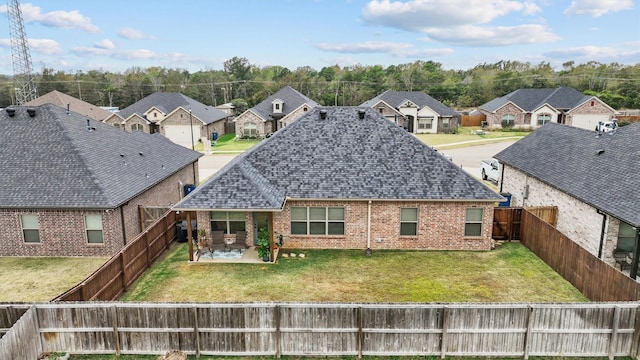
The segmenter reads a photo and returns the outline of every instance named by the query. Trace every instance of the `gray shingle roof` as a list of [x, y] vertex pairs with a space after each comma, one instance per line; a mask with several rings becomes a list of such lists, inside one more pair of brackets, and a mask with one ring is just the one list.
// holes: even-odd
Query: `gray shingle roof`
[[427, 94], [419, 91], [398, 91], [388, 90], [361, 105], [361, 106], [372, 107], [376, 105], [379, 101], [383, 101], [397, 109], [407, 100], [411, 101], [421, 108], [428, 107], [437, 113], [441, 116], [459, 116], [458, 113]]
[[554, 123], [549, 123], [494, 156], [501, 162], [520, 170], [584, 202], [634, 226], [640, 226], [640, 171], [640, 123], [624, 126], [614, 132], [598, 136], [597, 132]]
[[124, 119], [129, 118], [132, 114], [137, 114], [142, 117], [144, 113], [153, 107], [157, 108], [166, 114], [170, 113], [180, 107], [191, 111], [194, 116], [205, 124], [210, 124], [228, 117], [228, 114], [214, 107], [203, 104], [180, 93], [159, 92], [153, 93], [146, 97], [118, 112], [118, 115]]
[[556, 109], [563, 110], [569, 110], [587, 101], [592, 96], [587, 96], [572, 88], [566, 87], [558, 88], [532, 89], [519, 89], [502, 97], [496, 98], [478, 107], [489, 112], [494, 112], [506, 104], [512, 102], [526, 112], [530, 112], [545, 104], [549, 104]]
[[[278, 131], [228, 164], [174, 207], [175, 210], [216, 209], [281, 209], [286, 199], [320, 199], [355, 200], [378, 199], [394, 200], [481, 201], [498, 201], [502, 198], [454, 164], [401, 128], [387, 120], [372, 108], [344, 107], [320, 107], [312, 110], [290, 125]], [[319, 119], [320, 109], [327, 112], [326, 119]], [[359, 119], [358, 110], [365, 110], [365, 119]]]
[[[15, 117], [9, 117], [6, 111], [0, 111], [0, 208], [82, 208], [103, 209], [114, 208], [126, 202], [197, 160], [202, 155], [173, 143], [159, 135], [151, 135], [138, 132], [128, 133], [98, 121], [90, 120], [90, 126], [96, 129], [88, 132], [86, 117], [53, 105], [48, 104], [37, 107], [16, 107]], [[36, 109], [36, 115], [32, 118], [25, 112], [29, 108]]]
[[273, 113], [272, 104], [273, 100], [279, 99], [283, 101], [282, 113], [286, 115], [306, 103], [312, 108], [319, 106], [316, 102], [289, 86], [285, 86], [252, 108], [251, 109], [265, 120], [271, 120], [271, 114]]

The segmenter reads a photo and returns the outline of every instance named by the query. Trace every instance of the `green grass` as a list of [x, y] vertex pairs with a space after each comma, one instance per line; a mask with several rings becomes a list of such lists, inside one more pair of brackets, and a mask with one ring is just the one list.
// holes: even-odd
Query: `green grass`
[[[240, 139], [236, 140], [236, 134], [225, 134], [220, 136], [216, 142], [212, 147], [212, 152], [241, 152], [245, 151], [250, 148], [256, 144], [261, 141], [258, 139]], [[203, 143], [199, 142], [200, 143], [195, 144], [195, 151], [204, 151]]]
[[476, 130], [481, 130], [481, 127], [460, 127], [457, 134], [416, 134], [416, 137], [428, 145], [438, 148], [447, 147], [447, 148], [464, 147], [474, 144], [465, 143], [465, 142], [476, 141], [480, 143], [487, 143], [504, 141], [509, 140], [516, 140], [529, 134], [531, 132], [518, 130], [503, 131], [499, 130], [489, 130], [483, 129], [483, 135], [476, 135]]
[[122, 301], [178, 302], [244, 302], [267, 301], [316, 302], [491, 302], [565, 302], [588, 301], [585, 297], [520, 243], [506, 243], [493, 251], [376, 251], [369, 258], [360, 250], [294, 250], [306, 254], [305, 258], [279, 258], [276, 265], [258, 264], [188, 263], [187, 244], [180, 244], [172, 248], [164, 258], [143, 275], [122, 297]]
[[[118, 356], [114, 355], [71, 355], [69, 360], [158, 360], [158, 355], [122, 355]], [[439, 360], [441, 356], [391, 356], [381, 357], [363, 356], [362, 359], [379, 360]], [[271, 360], [275, 357], [265, 356], [254, 356], [250, 357], [244, 356], [209, 356], [201, 355], [199, 359], [206, 360]], [[528, 359], [535, 360], [605, 360], [609, 358], [605, 357], [532, 357]], [[449, 356], [445, 359], [452, 360], [521, 360], [521, 357], [496, 357], [492, 358], [484, 357], [451, 357]], [[307, 356], [300, 357], [294, 356], [280, 356], [284, 360], [310, 360], [327, 359], [327, 357]], [[336, 360], [357, 360], [356, 356], [332, 356], [328, 358]], [[634, 359], [631, 357], [616, 357], [617, 360], [629, 360]], [[195, 355], [188, 355], [188, 360], [196, 359]]]
[[36, 302], [49, 301], [61, 294], [85, 278], [102, 265], [108, 259], [103, 257], [0, 257], [0, 302]]

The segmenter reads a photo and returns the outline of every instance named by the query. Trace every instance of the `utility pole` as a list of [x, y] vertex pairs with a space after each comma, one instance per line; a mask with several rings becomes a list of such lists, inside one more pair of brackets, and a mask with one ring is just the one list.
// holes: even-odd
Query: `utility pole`
[[10, 26], [10, 33], [12, 52], [12, 58], [16, 96], [16, 101], [19, 106], [38, 97], [37, 92], [28, 43], [24, 27], [19, 0], [8, 0], [8, 14]]

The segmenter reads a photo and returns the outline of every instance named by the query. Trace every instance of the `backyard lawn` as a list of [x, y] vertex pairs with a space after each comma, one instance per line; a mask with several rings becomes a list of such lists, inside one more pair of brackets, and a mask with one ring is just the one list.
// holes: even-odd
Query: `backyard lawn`
[[102, 265], [108, 259], [103, 257], [0, 257], [0, 302], [36, 302], [49, 301], [61, 294], [85, 278]]
[[[531, 132], [511, 130], [507, 131], [497, 130], [488, 131], [480, 128], [481, 127], [460, 127], [456, 134], [416, 134], [416, 137], [426, 144], [438, 148], [447, 147], [445, 148], [464, 147], [469, 146], [476, 142], [483, 143], [483, 144], [508, 140], [516, 140], [525, 136]], [[481, 136], [476, 132], [480, 130], [482, 131]]]
[[[180, 302], [249, 302], [272, 301], [299, 302], [374, 302], [379, 303], [394, 302], [565, 302], [588, 301], [583, 295], [520, 243], [506, 243], [492, 251], [474, 252], [464, 251], [375, 251], [371, 257], [358, 250], [307, 250], [294, 252], [306, 254], [304, 258], [279, 258], [277, 264], [256, 264], [188, 263], [187, 244], [177, 244], [154, 266], [125, 293], [121, 301]], [[295, 250], [282, 249], [287, 253]]]
[[[213, 153], [228, 152], [241, 152], [245, 151], [253, 146], [261, 140], [253, 139], [243, 139], [235, 140], [235, 134], [225, 134], [221, 135], [211, 149]], [[203, 151], [203, 143], [199, 143], [195, 144], [195, 151]]]

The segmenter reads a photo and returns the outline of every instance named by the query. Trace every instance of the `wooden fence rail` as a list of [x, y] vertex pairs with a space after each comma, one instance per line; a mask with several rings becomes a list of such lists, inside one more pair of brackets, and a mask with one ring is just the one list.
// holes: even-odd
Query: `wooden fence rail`
[[26, 350], [21, 341], [42, 352], [65, 351], [74, 354], [162, 354], [170, 350], [180, 350], [192, 355], [237, 356], [427, 356], [480, 356], [495, 357], [566, 356], [599, 357], [636, 356], [638, 348], [638, 303], [518, 304], [311, 304], [271, 303], [206, 304], [110, 303], [92, 302], [35, 304], [0, 341], [0, 358], [37, 359], [31, 356], [10, 357]]
[[61, 301], [87, 301], [100, 300], [104, 301], [115, 300], [165, 251], [176, 237], [176, 228], [177, 216], [175, 212], [168, 211], [140, 234], [87, 278], [53, 300], [54, 302]]

